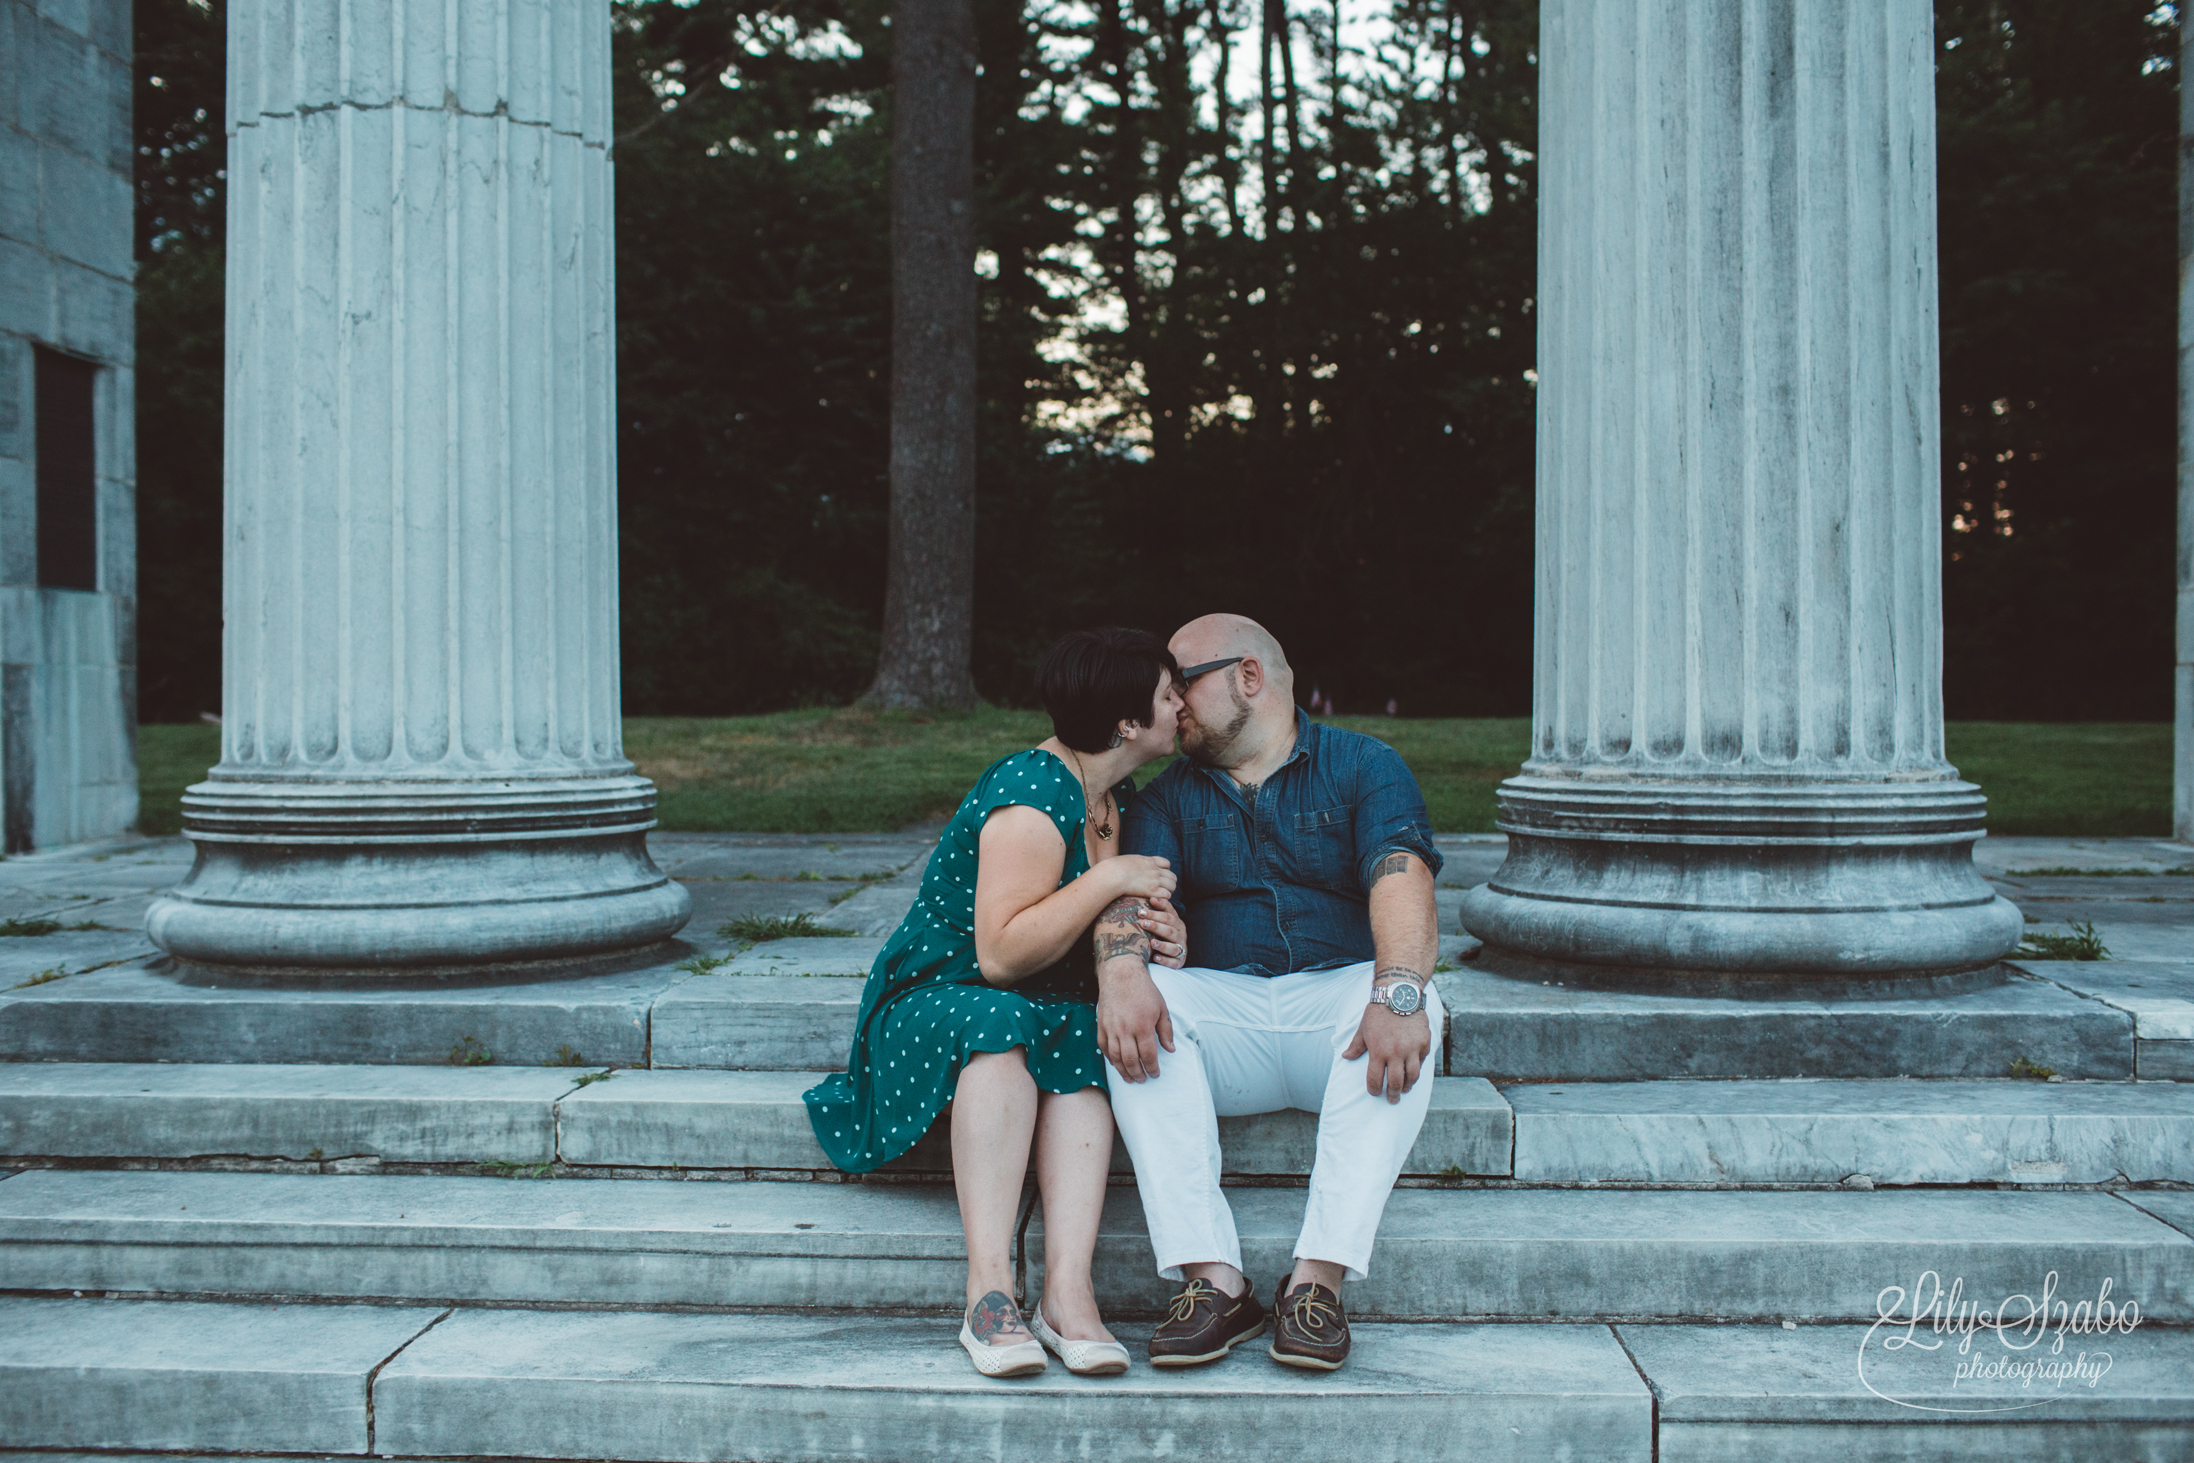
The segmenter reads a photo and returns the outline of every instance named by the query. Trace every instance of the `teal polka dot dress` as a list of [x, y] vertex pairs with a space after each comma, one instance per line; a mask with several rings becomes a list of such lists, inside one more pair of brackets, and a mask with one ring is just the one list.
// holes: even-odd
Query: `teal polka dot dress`
[[[915, 905], [880, 953], [867, 980], [847, 1069], [804, 1093], [811, 1124], [824, 1151], [841, 1171], [867, 1172], [901, 1154], [922, 1137], [954, 1094], [959, 1071], [972, 1054], [1025, 1047], [1029, 1072], [1041, 1089], [1062, 1094], [1105, 1083], [1096, 1037], [1094, 971], [1086, 940], [1057, 965], [1004, 989], [987, 984], [977, 968], [973, 923], [980, 832], [991, 810], [1008, 805], [1034, 806], [1052, 817], [1067, 845], [1060, 887], [1089, 870], [1084, 834], [1086, 807], [1081, 781], [1059, 758], [1041, 749], [1009, 756], [987, 768], [946, 826], [927, 869]], [[1113, 792], [1123, 814], [1134, 789], [1124, 780]]]

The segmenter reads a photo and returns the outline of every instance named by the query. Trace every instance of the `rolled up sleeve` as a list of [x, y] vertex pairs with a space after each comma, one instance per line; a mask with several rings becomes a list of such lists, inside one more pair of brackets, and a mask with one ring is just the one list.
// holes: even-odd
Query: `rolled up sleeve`
[[1399, 754], [1383, 743], [1367, 739], [1364, 757], [1359, 767], [1354, 815], [1355, 846], [1359, 853], [1358, 877], [1360, 888], [1368, 892], [1378, 860], [1396, 852], [1407, 852], [1422, 860], [1436, 877], [1445, 862], [1433, 841], [1428, 811], [1417, 781]]

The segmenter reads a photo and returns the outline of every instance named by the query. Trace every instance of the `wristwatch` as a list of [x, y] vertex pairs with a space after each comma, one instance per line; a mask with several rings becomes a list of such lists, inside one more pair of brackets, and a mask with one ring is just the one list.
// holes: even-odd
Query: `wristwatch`
[[1400, 979], [1384, 987], [1374, 987], [1370, 997], [1370, 1004], [1384, 1006], [1393, 1014], [1404, 1017], [1418, 1013], [1423, 1008], [1425, 987], [1409, 979]]

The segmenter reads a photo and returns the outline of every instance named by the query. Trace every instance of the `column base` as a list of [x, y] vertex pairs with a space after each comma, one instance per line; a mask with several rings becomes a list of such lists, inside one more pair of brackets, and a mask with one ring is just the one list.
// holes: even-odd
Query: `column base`
[[1556, 964], [1621, 972], [1632, 983], [1680, 985], [1721, 978], [1870, 979], [1981, 970], [2008, 955], [2021, 939], [2022, 915], [1988, 886], [1971, 863], [1971, 846], [1981, 836], [1985, 800], [1972, 784], [1954, 781], [1886, 783], [1616, 782], [1525, 775], [1502, 784], [1498, 825], [1510, 837], [1508, 857], [1493, 879], [1464, 895], [1462, 926], [1493, 949]]
[[153, 942], [180, 961], [271, 975], [412, 978], [428, 974], [492, 973], [500, 967], [595, 957], [663, 941], [690, 917], [690, 896], [653, 863], [644, 843], [655, 800], [653, 784], [637, 776], [414, 782], [275, 781], [225, 777], [219, 771], [184, 798], [185, 831], [197, 848], [191, 874], [152, 904], [145, 927]]

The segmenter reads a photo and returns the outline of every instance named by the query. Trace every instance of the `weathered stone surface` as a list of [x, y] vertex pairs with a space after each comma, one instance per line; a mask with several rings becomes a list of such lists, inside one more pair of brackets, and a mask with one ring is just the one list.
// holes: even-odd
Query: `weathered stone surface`
[[[748, 948], [720, 971], [723, 975], [867, 977], [886, 940], [882, 937], [813, 937], [770, 941]], [[845, 1036], [850, 1040], [850, 1026]]]
[[843, 1070], [865, 982], [848, 977], [733, 976], [719, 973], [688, 980], [656, 1001], [652, 1016], [652, 1066], [823, 1071]]
[[[2106, 1194], [1938, 1190], [1794, 1192], [1481, 1189], [1458, 1192], [1401, 1188], [1388, 1203], [1368, 1279], [1349, 1288], [1350, 1314], [1402, 1317], [1516, 1316], [1872, 1319], [1883, 1286], [1911, 1286], [1925, 1270], [1966, 1279], [1968, 1293], [2027, 1291], [2056, 1269], [2062, 1290], [2091, 1292], [2107, 1277], [2158, 1321], [2194, 1318], [2194, 1241]], [[1099, 1245], [1098, 1289], [1111, 1303], [1158, 1307], [1169, 1291], [1152, 1273], [1138, 1205], [1114, 1196]], [[1289, 1264], [1304, 1199], [1300, 1190], [1229, 1190], [1249, 1275], [1276, 1275]]]
[[2132, 1017], [2035, 979], [2013, 978], [1989, 988], [1898, 1000], [1847, 993], [1832, 1001], [1796, 993], [1747, 999], [1626, 993], [1540, 984], [1495, 974], [1474, 963], [1441, 978], [1450, 1018], [1447, 1071], [1532, 1081], [1604, 1081], [1688, 1077], [2000, 1077], [2018, 1056], [2072, 1078], [2124, 1078], [2133, 1075]]
[[806, 915], [816, 928], [844, 928], [835, 923], [834, 902], [859, 885], [810, 881], [745, 881], [733, 879], [679, 879], [693, 902], [693, 918], [681, 933], [681, 939], [712, 955], [730, 954], [742, 941], [733, 931], [748, 919], [786, 919]]
[[[0, 1289], [76, 1289], [654, 1305], [704, 1300], [725, 1306], [956, 1306], [963, 1302], [964, 1242], [948, 1185], [596, 1181], [29, 1171], [0, 1183]], [[1368, 1280], [1350, 1287], [1350, 1313], [1367, 1318], [1562, 1317], [1871, 1318], [1883, 1287], [1914, 1284], [1924, 1271], [1964, 1278], [1968, 1293], [2025, 1292], [2054, 1269], [2063, 1293], [2091, 1292], [2105, 1278], [2156, 1322], [2194, 1319], [2194, 1239], [2110, 1194], [1971, 1191], [1751, 1192], [1403, 1188], [1390, 1197]], [[1173, 1288], [1156, 1276], [1134, 1191], [1110, 1192], [1096, 1261], [1099, 1294], [1121, 1316], [1155, 1315]], [[1301, 1188], [1229, 1189], [1249, 1275], [1265, 1285], [1289, 1263], [1306, 1195]], [[1029, 1239], [1030, 1284], [1041, 1286], [1041, 1221]]]
[[2127, 1200], [2186, 1234], [2194, 1237], [2194, 1194], [2171, 1191], [2140, 1191], [2125, 1195]]
[[2135, 1182], [2194, 1181], [2194, 1087], [2173, 1083], [2056, 1083], [2025, 1081], [1808, 1080], [1515, 1085], [1502, 1091], [1516, 1112], [1515, 1178], [1526, 1181], [1739, 1184], [1834, 1182], [1862, 1173], [1878, 1184], [2102, 1183], [2120, 1175]]
[[[143, 961], [159, 954], [138, 928], [126, 927], [92, 930], [69, 929], [43, 936], [19, 936], [0, 939], [0, 994], [22, 987], [42, 976], [58, 978], [51, 973], [77, 974], [133, 961]], [[112, 900], [90, 907], [77, 905], [56, 910], [46, 917], [64, 918], [70, 924], [113, 921]]]
[[896, 930], [911, 908], [918, 894], [918, 879], [907, 882], [902, 875], [902, 880], [872, 885], [832, 908], [829, 923], [855, 931], [858, 935], [879, 939], [887, 938]]
[[2018, 880], [2034, 876], [2032, 871], [2051, 868], [2096, 869], [2136, 869], [2151, 874], [2190, 865], [2188, 846], [2154, 838], [2055, 837], [1993, 834], [1975, 846], [1974, 861], [1989, 877]]
[[829, 880], [854, 880], [895, 877], [926, 855], [935, 840], [890, 834], [707, 834], [655, 832], [649, 845], [659, 865], [674, 877], [689, 880], [798, 881], [804, 876]]
[[[134, 713], [136, 595], [133, 226], [129, 3], [125, 0], [14, 1], [0, 6], [0, 664], [5, 664], [8, 702], [5, 850], [10, 856], [117, 835], [137, 820]], [[38, 380], [46, 372], [34, 350], [41, 346], [69, 353], [97, 367], [88, 384], [96, 463], [87, 489], [95, 558], [85, 579], [37, 563]], [[70, 371], [47, 389], [73, 390]], [[0, 988], [25, 977], [0, 975]]]
[[0, 1436], [8, 1447], [364, 1453], [368, 1447], [367, 1379], [374, 1370], [435, 1320], [435, 1309], [366, 1306], [265, 1306], [0, 1298]]
[[[1212, 1367], [1164, 1373], [1140, 1364], [1115, 1379], [1074, 1378], [1055, 1362], [1042, 1376], [1003, 1384], [979, 1377], [953, 1342], [951, 1320], [501, 1312], [465, 1312], [444, 1323], [382, 1371], [373, 1388], [379, 1451], [403, 1454], [690, 1460], [707, 1463], [731, 1457], [812, 1460], [954, 1460], [1015, 1456], [1099, 1460], [1156, 1458], [1269, 1459], [1282, 1438], [1288, 1456], [1394, 1463], [1460, 1456], [1476, 1459], [1647, 1459], [1651, 1446], [1651, 1398], [1604, 1327], [1360, 1326], [1347, 1368], [1329, 1377], [1273, 1366], [1260, 1343]], [[1138, 1354], [1143, 1333], [1123, 1331]]]
[[2136, 1060], [2139, 1076], [2145, 1080], [2194, 1081], [2194, 1041], [2153, 1041], [2141, 1040], [2136, 1042]]
[[186, 984], [168, 970], [116, 967], [0, 995], [0, 1057], [16, 1061], [444, 1064], [465, 1036], [472, 1036], [498, 1063], [529, 1066], [556, 1059], [566, 1046], [596, 1064], [646, 1064], [649, 1010], [658, 995], [689, 976], [666, 962], [582, 978], [484, 986], [430, 984], [410, 989], [282, 989]]
[[[2137, 1038], [2153, 1041], [2194, 1041], [2194, 959], [2172, 961], [2014, 961], [2010, 964], [2034, 976], [2132, 1015]], [[2194, 907], [2190, 907], [2185, 931], [2190, 949], [2194, 949]]]
[[[2129, 900], [2106, 904], [2035, 907], [2041, 922], [2024, 927], [2028, 933], [2072, 934], [2071, 920], [2090, 920], [2114, 962], [2184, 962], [2194, 930], [2184, 918], [2162, 919]], [[2035, 964], [2063, 965], [2104, 963], [2098, 962], [2052, 961]]]
[[[813, 1137], [800, 1094], [818, 1080], [815, 1073], [682, 1071], [625, 1072], [572, 1094], [559, 1104], [559, 1152], [566, 1163], [645, 1167], [825, 1169], [830, 1166]], [[1508, 1167], [1511, 1133], [1509, 1107], [1483, 1079], [1436, 1079], [1431, 1110], [1405, 1171], [1412, 1173], [1502, 1174]], [[1220, 1120], [1226, 1171], [1239, 1174], [1306, 1174], [1315, 1153], [1315, 1116], [1293, 1111]], [[899, 1171], [950, 1171], [950, 1145], [941, 1127], [890, 1167]], [[1124, 1148], [1115, 1142], [1113, 1171], [1132, 1173]]]
[[0, 1289], [69, 1289], [599, 1303], [783, 1306], [955, 1306], [964, 1298], [964, 1240], [949, 1187], [796, 1183], [668, 1183], [650, 1180], [546, 1181], [417, 1177], [30, 1171], [0, 1183]]
[[[1616, 1329], [1656, 1393], [1659, 1421], [1658, 1456], [1670, 1463], [1871, 1458], [1989, 1459], [2184, 1458], [2194, 1446], [2194, 1333], [2143, 1324], [2130, 1334], [2066, 1336], [2061, 1353], [2016, 1331], [2003, 1341], [1984, 1331], [1967, 1350], [1922, 1328], [1911, 1346], [1887, 1347], [1884, 1342], [1905, 1335], [1903, 1327], [1808, 1326], [1792, 1331], [1756, 1326], [1624, 1325]], [[1959, 1365], [1996, 1362], [2034, 1365], [2033, 1377], [1979, 1370], [1960, 1378]], [[2087, 1369], [2073, 1376], [2050, 1375], [2083, 1362]]]
[[331, 1160], [359, 1156], [410, 1162], [548, 1161], [555, 1153], [555, 1104], [581, 1074], [564, 1068], [12, 1063], [0, 1065], [0, 1155], [28, 1156], [180, 1158], [219, 1155]]

